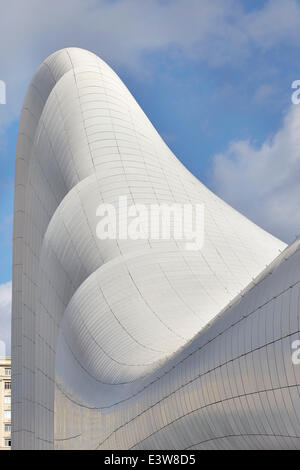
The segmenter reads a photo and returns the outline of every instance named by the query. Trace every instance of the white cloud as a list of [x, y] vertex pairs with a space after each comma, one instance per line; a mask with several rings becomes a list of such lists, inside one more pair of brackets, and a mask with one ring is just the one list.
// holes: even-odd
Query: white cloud
[[155, 51], [166, 51], [181, 60], [203, 60], [212, 66], [228, 64], [239, 64], [247, 58], [253, 45], [263, 49], [272, 47], [281, 41], [287, 41], [292, 44], [296, 44], [299, 37], [300, 6], [296, 0], [273, 0], [263, 4], [261, 8], [248, 13], [243, 10], [243, 3], [236, 0], [176, 0], [169, 1], [155, 0], [148, 2], [137, 0], [53, 0], [46, 4], [38, 0], [11, 0], [1, 5], [0, 28], [0, 49], [1, 79], [7, 83], [7, 105], [1, 108], [0, 123], [7, 123], [18, 116], [27, 85], [40, 62], [51, 53], [58, 49], [68, 46], [78, 46], [92, 50], [116, 67], [125, 67], [141, 74], [149, 69], [151, 61], [146, 61], [147, 53]]
[[10, 356], [11, 334], [11, 308], [12, 286], [12, 282], [8, 282], [0, 285], [0, 341], [4, 342], [6, 346], [6, 354]]
[[300, 9], [299, 2], [296, 0], [269, 0], [263, 8], [248, 15], [244, 18], [242, 26], [246, 28], [249, 38], [260, 47], [264, 49], [267, 49], [279, 43], [287, 43], [296, 45], [299, 40], [300, 34], [299, 28], [300, 14]]
[[258, 224], [285, 241], [290, 242], [294, 240], [296, 235], [300, 235], [300, 213], [299, 209], [300, 187], [300, 105], [292, 105], [284, 118], [281, 129], [274, 135], [258, 146], [248, 141], [233, 141], [224, 154], [219, 154], [214, 157], [213, 180], [213, 185], [215, 192]]

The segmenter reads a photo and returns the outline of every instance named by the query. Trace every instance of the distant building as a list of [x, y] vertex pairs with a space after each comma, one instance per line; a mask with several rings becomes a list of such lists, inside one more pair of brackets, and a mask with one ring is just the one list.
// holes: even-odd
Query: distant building
[[10, 450], [11, 446], [11, 357], [0, 357], [0, 450]]

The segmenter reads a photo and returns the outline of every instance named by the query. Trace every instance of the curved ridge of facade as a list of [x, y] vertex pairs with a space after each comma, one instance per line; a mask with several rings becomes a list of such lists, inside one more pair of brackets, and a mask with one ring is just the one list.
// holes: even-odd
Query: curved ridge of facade
[[[107, 64], [90, 52], [69, 47], [55, 53], [43, 62], [30, 85], [21, 115], [16, 160], [13, 275], [12, 340], [13, 448], [49, 448], [290, 448], [299, 447], [298, 371], [291, 361], [290, 341], [299, 331], [297, 262], [298, 243], [285, 251], [285, 244], [264, 231], [233, 209], [202, 184], [183, 166], [166, 145], [120, 79]], [[96, 234], [97, 208], [100, 203], [116, 204], [120, 196], [126, 196], [130, 204], [204, 204], [204, 245], [200, 251], [187, 251], [181, 240], [99, 240]]]

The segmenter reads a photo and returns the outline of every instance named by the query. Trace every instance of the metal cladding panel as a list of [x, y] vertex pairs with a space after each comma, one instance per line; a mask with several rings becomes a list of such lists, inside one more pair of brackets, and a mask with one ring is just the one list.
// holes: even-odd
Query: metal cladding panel
[[[75, 48], [68, 48], [55, 53], [43, 62], [30, 85], [21, 115], [16, 161], [14, 230], [12, 339], [13, 445], [15, 449], [74, 448], [173, 449], [192, 448], [299, 448], [299, 372], [291, 360], [291, 341], [298, 338], [299, 322], [298, 243], [289, 248], [230, 207], [190, 174], [166, 145], [120, 79], [107, 64], [90, 52]], [[120, 196], [127, 196], [129, 204], [204, 204], [204, 246], [195, 252], [186, 250], [184, 240], [122, 239], [100, 240], [96, 235], [97, 207], [104, 203], [117, 205]]]

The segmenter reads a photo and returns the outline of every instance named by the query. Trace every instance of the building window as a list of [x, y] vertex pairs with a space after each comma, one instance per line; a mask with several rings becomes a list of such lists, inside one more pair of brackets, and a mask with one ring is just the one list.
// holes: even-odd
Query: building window
[[5, 375], [7, 376], [11, 376], [11, 368], [5, 368]]
[[11, 410], [4, 410], [4, 419], [6, 420], [10, 420], [11, 418]]
[[5, 439], [4, 442], [5, 446], [11, 446], [11, 439]]
[[7, 423], [4, 425], [4, 432], [6, 433], [10, 433], [11, 431], [11, 424]]
[[4, 385], [4, 389], [6, 390], [10, 390], [11, 388], [11, 382], [5, 382]]
[[11, 404], [11, 396], [4, 396], [4, 403], [7, 404]]

